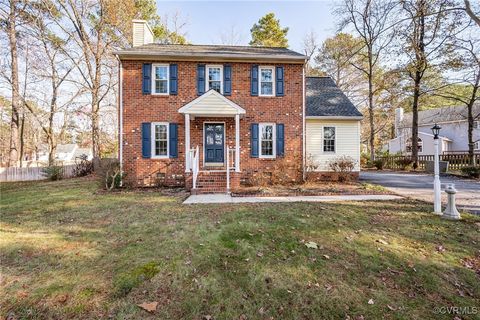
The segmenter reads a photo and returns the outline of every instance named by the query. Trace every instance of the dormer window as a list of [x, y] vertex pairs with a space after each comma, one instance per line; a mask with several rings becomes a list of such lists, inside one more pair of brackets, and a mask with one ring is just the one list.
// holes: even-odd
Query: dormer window
[[223, 92], [223, 66], [219, 65], [207, 65], [206, 68], [207, 79], [206, 84], [206, 91], [212, 89], [222, 94]]
[[260, 66], [259, 69], [260, 77], [259, 86], [259, 90], [260, 96], [274, 96], [274, 87], [275, 71], [274, 67], [268, 67]]

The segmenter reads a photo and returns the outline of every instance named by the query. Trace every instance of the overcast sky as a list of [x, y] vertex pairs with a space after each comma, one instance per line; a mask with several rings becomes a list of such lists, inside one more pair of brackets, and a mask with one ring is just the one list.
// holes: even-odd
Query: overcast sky
[[185, 29], [189, 41], [194, 44], [220, 44], [221, 33], [229, 33], [232, 27], [240, 32], [243, 44], [247, 45], [250, 40], [250, 29], [255, 22], [266, 13], [274, 12], [283, 27], [289, 27], [288, 38], [290, 48], [296, 51], [301, 51], [303, 39], [306, 33], [313, 29], [317, 33], [319, 41], [334, 35], [336, 30], [336, 21], [332, 13], [332, 8], [335, 1], [226, 1], [198, 1], [194, 0], [184, 1], [174, 1], [156, 0], [159, 16], [170, 15], [178, 11], [187, 23]]

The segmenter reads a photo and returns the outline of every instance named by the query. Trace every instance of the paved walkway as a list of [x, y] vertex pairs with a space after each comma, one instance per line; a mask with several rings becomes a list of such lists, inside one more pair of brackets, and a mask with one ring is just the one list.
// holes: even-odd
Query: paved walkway
[[400, 199], [403, 197], [391, 195], [350, 195], [328, 196], [290, 196], [268, 197], [235, 197], [225, 194], [206, 194], [204, 195], [192, 195], [183, 202], [185, 204], [198, 204], [221, 203], [265, 203], [288, 202], [325, 202], [348, 201], [382, 200], [393, 200]]
[[[433, 174], [398, 172], [391, 172], [361, 171], [359, 180], [381, 185], [400, 195], [433, 203]], [[448, 175], [441, 175], [440, 179], [441, 183], [443, 208], [445, 207], [447, 199], [446, 194], [444, 190], [447, 184], [453, 183], [458, 191], [456, 197], [457, 208], [473, 213], [480, 214], [480, 183], [474, 180], [455, 177]]]

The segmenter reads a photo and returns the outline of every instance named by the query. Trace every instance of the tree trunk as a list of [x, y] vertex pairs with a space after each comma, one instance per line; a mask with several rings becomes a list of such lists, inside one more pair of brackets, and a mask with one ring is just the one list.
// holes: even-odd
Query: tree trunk
[[374, 146], [375, 138], [374, 113], [374, 104], [373, 99], [374, 95], [373, 88], [373, 74], [372, 51], [370, 46], [368, 49], [369, 64], [368, 75], [368, 102], [369, 118], [370, 134], [369, 138], [370, 150], [370, 161], [374, 162], [375, 154], [375, 144]]
[[24, 147], [25, 143], [24, 138], [25, 116], [25, 115], [23, 112], [22, 115], [20, 129], [20, 146], [19, 159], [19, 163], [20, 167], [23, 167]]
[[12, 96], [12, 112], [10, 128], [10, 134], [9, 161], [8, 166], [18, 166], [18, 157], [19, 141], [18, 137], [19, 123], [19, 111], [21, 106], [21, 102], [19, 94], [18, 66], [17, 53], [16, 23], [16, 10], [17, 0], [10, 0], [10, 11], [8, 21], [8, 34], [10, 47], [11, 61], [11, 74]]
[[478, 69], [470, 100], [467, 106], [468, 133], [468, 149], [469, 163], [471, 166], [475, 166], [474, 152], [474, 148], [475, 142], [473, 138], [473, 134], [474, 124], [475, 118], [473, 112], [473, 107], [475, 102], [477, 98], [477, 93], [479, 88], [480, 82], [480, 69]]
[[414, 85], [414, 89], [412, 109], [412, 134], [411, 139], [412, 155], [413, 167], [415, 170], [418, 166], [418, 102], [420, 94], [420, 85], [421, 79], [420, 74], [417, 70], [415, 74]]

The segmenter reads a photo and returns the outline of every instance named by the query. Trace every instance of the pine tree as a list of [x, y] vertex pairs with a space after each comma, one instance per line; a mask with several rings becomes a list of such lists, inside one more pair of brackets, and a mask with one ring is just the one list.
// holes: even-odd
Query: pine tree
[[277, 47], [288, 47], [288, 39], [286, 38], [289, 28], [287, 27], [283, 29], [280, 25], [280, 20], [275, 18], [275, 13], [269, 13], [264, 16], [256, 23], [253, 26], [250, 31], [251, 31], [252, 40], [250, 41], [250, 45], [254, 46]]

